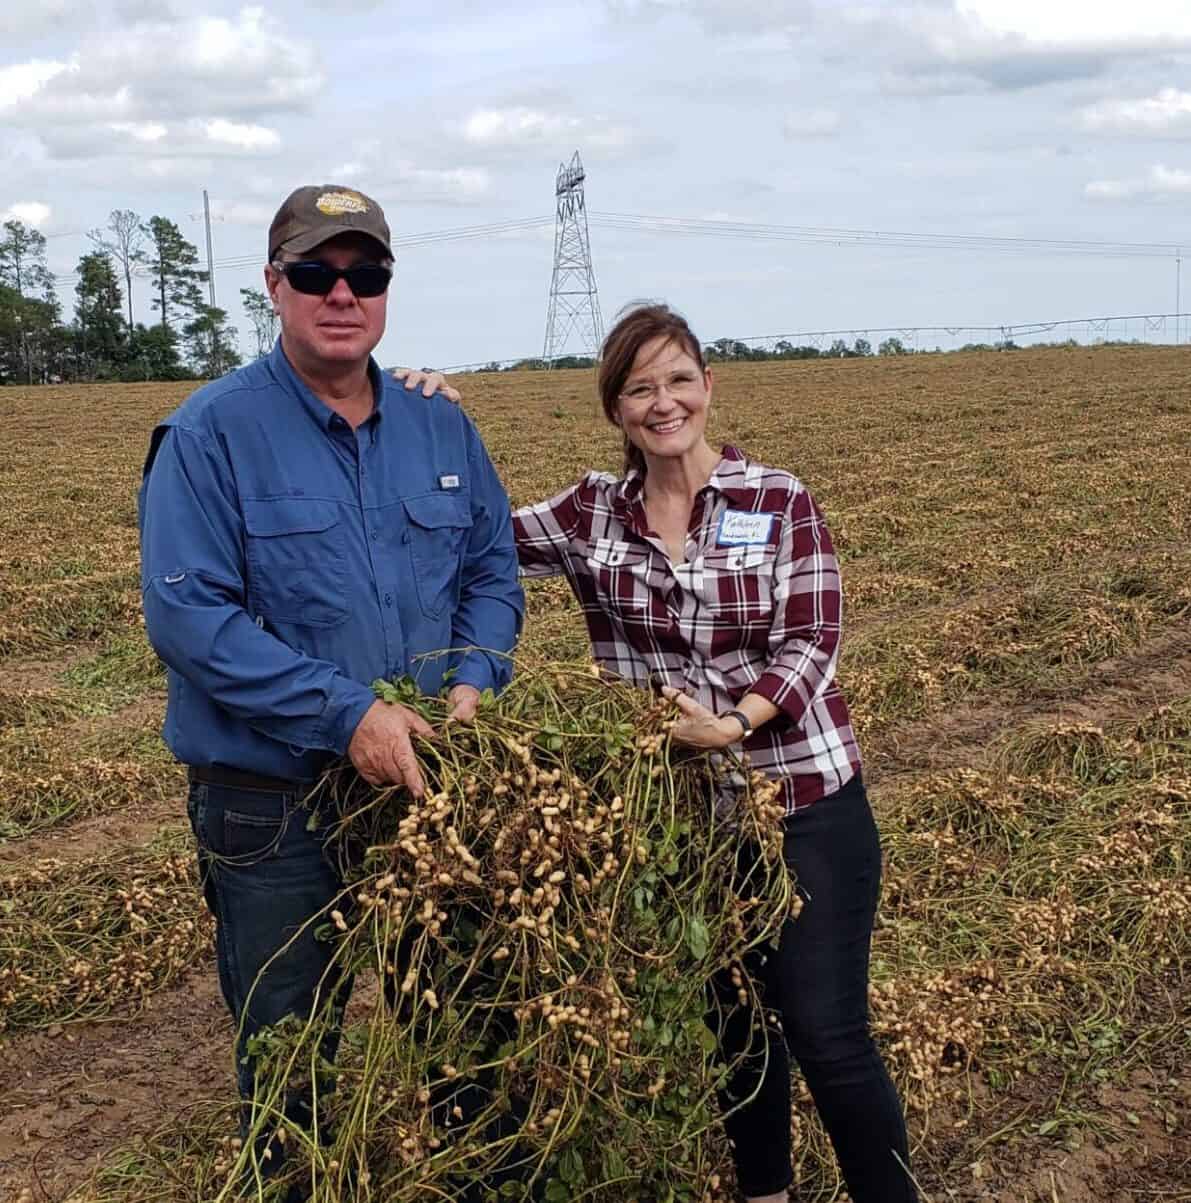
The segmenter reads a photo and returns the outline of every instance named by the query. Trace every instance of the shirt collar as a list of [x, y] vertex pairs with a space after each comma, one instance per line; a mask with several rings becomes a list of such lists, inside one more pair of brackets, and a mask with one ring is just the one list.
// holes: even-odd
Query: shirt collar
[[730, 502], [744, 507], [751, 508], [755, 490], [745, 484], [747, 478], [748, 460], [744, 453], [738, 448], [732, 445], [723, 445], [721, 458], [708, 481], [707, 487], [717, 490]]
[[[722, 447], [721, 458], [704, 487], [713, 489], [724, 495], [728, 501], [744, 506], [751, 504], [753, 490], [744, 484], [748, 461], [744, 453], [737, 447], [726, 444]], [[639, 513], [642, 529], [646, 527], [643, 508], [644, 474], [635, 467], [629, 469], [618, 484], [614, 494], [614, 504], [622, 521]]]
[[[278, 382], [296, 397], [313, 420], [325, 431], [329, 433], [339, 415], [316, 396], [294, 370], [284, 351], [280, 336], [269, 355], [269, 366]], [[364, 424], [378, 423], [383, 414], [385, 392], [383, 375], [376, 361], [370, 355], [368, 365], [368, 374], [373, 389], [374, 403], [373, 412]]]

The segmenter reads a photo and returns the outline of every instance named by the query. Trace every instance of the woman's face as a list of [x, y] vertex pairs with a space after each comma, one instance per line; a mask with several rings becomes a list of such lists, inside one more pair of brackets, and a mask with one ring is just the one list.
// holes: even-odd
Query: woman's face
[[699, 445], [704, 435], [711, 397], [711, 372], [701, 367], [680, 342], [661, 336], [641, 346], [619, 395], [618, 412], [620, 423], [628, 439], [647, 456], [664, 457], [682, 456]]

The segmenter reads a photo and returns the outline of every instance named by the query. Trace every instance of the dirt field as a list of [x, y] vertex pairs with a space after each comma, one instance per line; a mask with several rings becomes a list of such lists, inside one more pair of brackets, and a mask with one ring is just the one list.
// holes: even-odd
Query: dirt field
[[[1029, 1203], [1137, 1203], [1191, 1199], [1186, 1113], [1191, 1105], [1191, 926], [1191, 352], [1139, 347], [723, 366], [717, 373], [714, 435], [800, 475], [825, 509], [843, 561], [848, 614], [843, 672], [887, 849], [885, 892], [873, 956], [873, 1020], [912, 1116], [916, 1175], [927, 1198]], [[139, 621], [134, 493], [151, 424], [186, 395], [189, 385], [0, 390], [0, 966], [0, 1199], [143, 1201], [195, 1197], [184, 1176], [194, 1149], [225, 1136], [232, 1083], [229, 1028], [216, 990], [209, 925], [193, 885], [180, 776], [156, 736], [164, 704], [162, 678]], [[547, 496], [591, 466], [617, 468], [618, 441], [599, 419], [589, 373], [464, 376], [459, 382], [515, 503]], [[552, 655], [582, 654], [584, 634], [563, 584], [531, 588], [526, 640]], [[799, 1114], [800, 1200], [843, 1198], [804, 1099]]]

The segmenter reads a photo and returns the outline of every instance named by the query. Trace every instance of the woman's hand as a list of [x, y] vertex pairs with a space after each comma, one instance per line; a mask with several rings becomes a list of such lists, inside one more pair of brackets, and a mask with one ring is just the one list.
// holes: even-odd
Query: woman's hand
[[675, 741], [691, 747], [715, 750], [740, 741], [744, 736], [738, 719], [719, 716], [692, 698], [669, 686], [660, 689], [663, 696], [676, 703], [682, 715], [671, 729], [671, 736]]
[[454, 388], [447, 384], [445, 376], [439, 372], [429, 372], [406, 368], [395, 368], [392, 372], [393, 377], [404, 383], [404, 388], [412, 390], [421, 385], [424, 397], [430, 397], [437, 391], [442, 393], [446, 398], [457, 405], [462, 401], [461, 394]]

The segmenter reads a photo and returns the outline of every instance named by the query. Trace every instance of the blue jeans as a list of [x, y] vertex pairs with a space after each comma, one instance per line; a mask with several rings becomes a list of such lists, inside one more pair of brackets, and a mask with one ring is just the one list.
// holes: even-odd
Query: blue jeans
[[[237, 1025], [236, 1053], [237, 1083], [245, 1103], [253, 1097], [256, 1066], [248, 1053], [249, 1042], [261, 1029], [291, 1015], [303, 1020], [325, 1007], [334, 1007], [340, 1019], [352, 985], [350, 976], [329, 971], [333, 945], [315, 939], [309, 920], [337, 895], [344, 884], [327, 851], [325, 826], [309, 830], [310, 810], [301, 807], [299, 794], [191, 783], [187, 810], [197, 843], [200, 878], [209, 909], [215, 917], [219, 981], [223, 997]], [[298, 1092], [286, 1104], [294, 1119], [302, 1119], [309, 1110], [308, 1092]], [[336, 1021], [322, 1050], [328, 1062], [333, 1059], [339, 1040], [339, 1025]]]
[[751, 1101], [728, 1116], [724, 1125], [733, 1145], [738, 1181], [745, 1195], [777, 1194], [791, 1183], [790, 1054], [798, 1063], [832, 1143], [851, 1197], [857, 1203], [913, 1203], [919, 1197], [907, 1172], [909, 1161], [907, 1136], [900, 1100], [868, 1029], [868, 958], [881, 878], [880, 839], [859, 774], [839, 790], [786, 820], [784, 854], [805, 903], [798, 919], [784, 924], [777, 951], [758, 951], [745, 960], [751, 974], [763, 983], [766, 1008], [780, 1011], [784, 1039], [762, 1023], [764, 1047], [759, 1047], [749, 1009], [733, 1007], [736, 991], [725, 976], [713, 984], [721, 1008], [709, 1019], [728, 1057], [750, 1052], [720, 1097], [726, 1107], [752, 1095]]
[[[326, 848], [326, 824], [309, 831], [310, 810], [299, 806], [299, 795], [192, 783], [187, 808], [198, 845], [200, 875], [207, 903], [217, 920], [216, 937], [221, 992], [238, 1026], [236, 1053], [238, 1086], [243, 1102], [241, 1125], [244, 1136], [249, 1130], [256, 1066], [248, 1051], [249, 1040], [261, 1029], [291, 1015], [304, 1019], [325, 1006], [335, 1008], [335, 1020], [320, 1050], [326, 1064], [332, 1063], [339, 1043], [340, 1025], [353, 980], [346, 974], [328, 974], [333, 945], [314, 939], [312, 925], [295, 934], [339, 893], [344, 883]], [[514, 1147], [506, 1165], [482, 1181], [460, 1186], [457, 1197], [466, 1202], [504, 1183], [525, 1181], [531, 1167], [520, 1162], [525, 1150]], [[468, 1115], [489, 1103], [492, 1083], [482, 1080], [446, 1093]], [[309, 1128], [312, 1120], [310, 1090], [299, 1085], [287, 1093], [287, 1116]], [[497, 1118], [488, 1134], [492, 1140], [505, 1137], [519, 1126], [525, 1107], [516, 1100], [508, 1113]], [[384, 990], [396, 1013], [401, 1005], [388, 980]], [[330, 1076], [318, 1084], [321, 1094], [334, 1088]], [[282, 1158], [273, 1157], [268, 1168], [276, 1172]], [[268, 1132], [257, 1140], [262, 1147]]]

